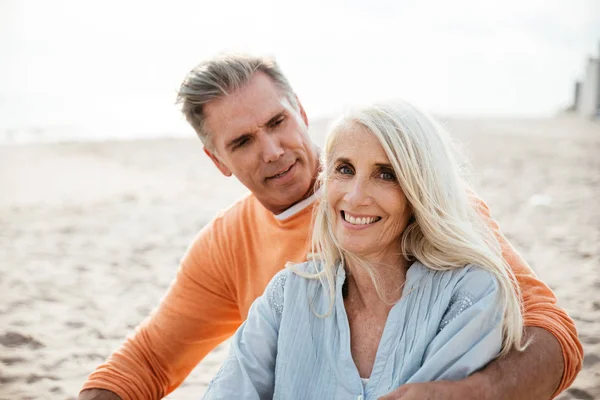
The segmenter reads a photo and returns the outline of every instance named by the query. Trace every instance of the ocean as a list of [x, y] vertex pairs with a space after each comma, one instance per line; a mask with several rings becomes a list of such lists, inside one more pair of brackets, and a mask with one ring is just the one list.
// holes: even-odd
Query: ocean
[[35, 143], [53, 143], [81, 141], [128, 140], [148, 138], [169, 137], [189, 137], [194, 135], [193, 130], [183, 118], [174, 102], [174, 98], [145, 96], [130, 97], [116, 96], [112, 97], [104, 96], [90, 99], [63, 98], [59, 96], [5, 96], [0, 96], [0, 145], [9, 145]]

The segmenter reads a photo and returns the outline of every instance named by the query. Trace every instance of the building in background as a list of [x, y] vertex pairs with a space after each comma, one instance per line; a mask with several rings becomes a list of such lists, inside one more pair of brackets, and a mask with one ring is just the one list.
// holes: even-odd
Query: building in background
[[572, 110], [582, 117], [589, 118], [600, 118], [600, 42], [599, 44], [599, 53], [597, 58], [589, 57], [587, 63], [582, 82], [575, 82], [574, 104]]

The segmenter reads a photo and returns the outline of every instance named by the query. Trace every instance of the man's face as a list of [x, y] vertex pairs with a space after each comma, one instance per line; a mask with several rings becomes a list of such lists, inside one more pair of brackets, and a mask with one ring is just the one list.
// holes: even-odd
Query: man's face
[[286, 97], [266, 74], [257, 71], [245, 87], [223, 98], [203, 106], [207, 125], [214, 150], [204, 149], [222, 173], [228, 176], [235, 175], [257, 198], [268, 209], [276, 215], [311, 194], [318, 167], [318, 159], [316, 151], [308, 135], [307, 118], [299, 102], [299, 110], [295, 110]]

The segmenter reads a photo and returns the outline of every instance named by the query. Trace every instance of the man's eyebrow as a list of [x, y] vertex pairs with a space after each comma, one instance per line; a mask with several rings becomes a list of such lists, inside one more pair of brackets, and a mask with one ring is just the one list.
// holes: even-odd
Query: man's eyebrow
[[230, 150], [234, 148], [239, 144], [243, 142], [244, 140], [249, 139], [251, 135], [247, 133], [239, 136], [226, 143], [226, 148]]
[[267, 127], [273, 126], [280, 118], [284, 116], [284, 111], [281, 111], [279, 112], [269, 119], [265, 125]]
[[[245, 140], [250, 138], [252, 134], [250, 133], [244, 133], [226, 143], [226, 148], [231, 150], [241, 143]], [[285, 115], [285, 111], [282, 110], [269, 119], [264, 125], [267, 128], [275, 124], [275, 122], [281, 118]]]

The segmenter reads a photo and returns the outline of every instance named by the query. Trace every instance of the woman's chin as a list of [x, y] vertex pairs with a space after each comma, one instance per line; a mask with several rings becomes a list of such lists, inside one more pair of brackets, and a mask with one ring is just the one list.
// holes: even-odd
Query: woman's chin
[[356, 256], [363, 257], [373, 252], [374, 249], [371, 249], [370, 246], [365, 246], [365, 244], [363, 243], [342, 243], [342, 247], [346, 252], [351, 253], [351, 254]]

